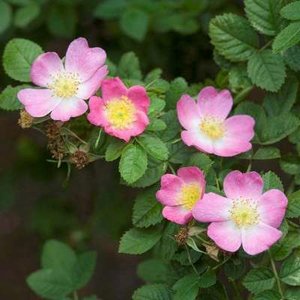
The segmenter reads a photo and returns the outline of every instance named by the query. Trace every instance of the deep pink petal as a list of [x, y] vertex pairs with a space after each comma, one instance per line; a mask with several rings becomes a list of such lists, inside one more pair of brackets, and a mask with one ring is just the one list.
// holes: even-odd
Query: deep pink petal
[[199, 183], [200, 188], [201, 186], [202, 193], [204, 193], [206, 184], [205, 177], [203, 173], [199, 168], [195, 167], [183, 167], [179, 169], [178, 168], [177, 174], [180, 178], [181, 177], [186, 184], [193, 183]]
[[188, 146], [193, 146], [197, 148], [199, 150], [206, 153], [210, 153], [208, 154], [214, 153], [214, 150], [213, 141], [207, 138], [207, 137], [200, 133], [200, 129], [199, 131], [190, 130], [188, 131], [182, 131], [181, 136], [183, 142]]
[[264, 223], [276, 228], [278, 228], [282, 222], [283, 219], [286, 212], [286, 209], [288, 204], [288, 200], [284, 193], [279, 190], [275, 189], [272, 189], [264, 193], [258, 201], [259, 208], [260, 212], [261, 221]]
[[65, 122], [70, 120], [69, 119], [72, 117], [77, 117], [83, 114], [87, 111], [88, 107], [88, 106], [84, 100], [76, 98], [73, 98], [69, 99], [65, 99], [60, 102], [51, 113], [50, 117], [54, 120]]
[[164, 217], [164, 218], [168, 219], [168, 220], [181, 225], [187, 224], [191, 219], [192, 221], [192, 215], [191, 211], [187, 210], [180, 206], [173, 207], [167, 206], [163, 209], [162, 213]]
[[17, 96], [20, 101], [25, 107], [26, 111], [32, 116], [35, 117], [41, 117], [45, 116], [51, 112], [62, 100], [54, 97], [52, 97], [52, 93], [50, 90], [46, 89], [24, 89], [19, 92]]
[[225, 119], [230, 112], [233, 104], [233, 100], [230, 91], [226, 90], [223, 90], [219, 92], [213, 87], [206, 87], [199, 92], [198, 99], [198, 105], [199, 111], [202, 116], [210, 116], [215, 117], [219, 119]]
[[268, 249], [281, 238], [282, 232], [275, 228], [265, 224], [261, 223], [257, 225], [249, 228], [242, 229], [242, 244], [244, 251], [250, 255], [255, 255], [260, 253]]
[[242, 198], [258, 200], [262, 194], [263, 188], [263, 181], [261, 176], [256, 172], [251, 172], [243, 173], [239, 171], [232, 171], [225, 177], [223, 187], [224, 185], [224, 191], [227, 197], [233, 199]]
[[201, 222], [218, 222], [225, 221], [229, 220], [230, 215], [229, 211], [232, 205], [230, 199], [226, 198], [214, 193], [208, 193], [204, 194], [202, 199], [196, 203], [195, 207], [194, 207], [192, 212], [195, 219]]
[[63, 71], [64, 69], [62, 62], [60, 58], [57, 53], [53, 52], [47, 52], [38, 56], [32, 65], [30, 74], [32, 82], [38, 86], [47, 87], [49, 83], [50, 84], [52, 80], [52, 76], [54, 76], [58, 73]]
[[217, 222], [211, 223], [208, 227], [207, 235], [222, 249], [226, 251], [233, 252], [237, 251], [240, 248], [241, 244], [241, 233], [239, 229], [230, 221], [226, 221], [222, 222]]
[[147, 115], [150, 104], [150, 100], [144, 87], [142, 86], [133, 86], [128, 89], [128, 97], [135, 105], [137, 109], [141, 110], [145, 113], [146, 113]]
[[77, 97], [83, 99], [87, 99], [94, 95], [96, 92], [100, 87], [103, 80], [106, 76], [108, 73], [107, 66], [102, 66], [104, 67], [99, 68], [91, 78], [84, 82], [79, 85], [78, 91], [77, 93]]
[[90, 111], [87, 117], [88, 121], [92, 124], [98, 126], [104, 127], [109, 125], [109, 124], [105, 115], [105, 106], [103, 101], [100, 97], [94, 96], [89, 100], [89, 107]]
[[67, 72], [74, 72], [78, 74], [82, 83], [92, 77], [97, 70], [104, 65], [106, 58], [106, 54], [104, 50], [97, 47], [93, 48], [89, 48], [88, 41], [84, 38], [78, 38], [73, 41], [70, 44], [67, 51], [65, 61], [65, 67]]
[[105, 102], [106, 102], [112, 99], [119, 98], [122, 96], [127, 96], [127, 89], [126, 87], [120, 79], [121, 78], [116, 77], [116, 78], [107, 79], [103, 81], [102, 86], [102, 97], [104, 101]]
[[198, 112], [198, 108], [196, 102], [188, 95], [183, 95], [177, 103], [177, 113], [180, 124], [186, 129], [192, 129], [197, 127], [198, 126], [199, 128], [200, 120], [200, 116]]

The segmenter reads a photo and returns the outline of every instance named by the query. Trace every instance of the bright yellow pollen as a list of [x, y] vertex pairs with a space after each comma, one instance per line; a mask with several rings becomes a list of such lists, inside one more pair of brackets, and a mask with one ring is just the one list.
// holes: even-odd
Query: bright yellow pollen
[[233, 204], [230, 212], [231, 214], [231, 218], [235, 223], [238, 227], [249, 227], [249, 226], [257, 224], [259, 221], [259, 214], [258, 212], [256, 203], [252, 202], [251, 200], [245, 199], [238, 199], [233, 202]]
[[223, 121], [221, 121], [215, 118], [211, 117], [207, 117], [203, 119], [202, 120], [199, 126], [201, 131], [207, 136], [212, 139], [216, 140], [221, 138], [223, 137], [225, 132], [224, 127]]
[[136, 109], [133, 103], [125, 96], [123, 96], [119, 99], [114, 99], [108, 102], [106, 105], [105, 113], [108, 120], [115, 129], [127, 129], [136, 119]]
[[201, 189], [199, 185], [195, 183], [191, 183], [193, 184], [186, 184], [181, 188], [180, 199], [182, 204], [185, 209], [190, 210], [194, 207], [195, 204], [199, 199], [201, 195]]
[[65, 72], [62, 72], [55, 76], [52, 82], [49, 86], [49, 87], [53, 92], [56, 97], [63, 98], [70, 98], [76, 95], [80, 82], [78, 77], [77, 74]]

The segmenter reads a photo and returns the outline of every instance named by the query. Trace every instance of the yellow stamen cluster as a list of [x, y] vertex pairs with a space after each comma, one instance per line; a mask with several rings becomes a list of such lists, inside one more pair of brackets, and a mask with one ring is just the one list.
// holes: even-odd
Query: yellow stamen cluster
[[224, 125], [222, 120], [219, 120], [213, 117], [206, 117], [202, 119], [199, 126], [201, 131], [202, 132], [207, 136], [212, 139], [215, 140], [219, 139], [223, 137], [225, 132]]
[[237, 226], [241, 228], [244, 227], [248, 227], [257, 224], [259, 221], [259, 213], [257, 208], [257, 204], [253, 201], [248, 199], [236, 199], [238, 200], [234, 200], [231, 210], [230, 209], [231, 218]]
[[64, 99], [70, 98], [76, 95], [78, 91], [78, 88], [80, 83], [78, 75], [75, 73], [61, 72], [54, 77], [50, 85], [49, 84], [49, 89], [51, 89], [54, 95], [55, 96], [61, 98], [66, 98]]
[[201, 189], [198, 183], [192, 183], [190, 184], [185, 184], [181, 189], [180, 196], [180, 200], [182, 204], [185, 209], [190, 210], [194, 207], [195, 203], [200, 199], [201, 195]]
[[129, 128], [132, 123], [136, 121], [136, 109], [133, 103], [126, 96], [123, 96], [119, 99], [114, 99], [110, 101], [106, 104], [105, 113], [108, 120], [113, 128], [118, 129], [120, 130]]

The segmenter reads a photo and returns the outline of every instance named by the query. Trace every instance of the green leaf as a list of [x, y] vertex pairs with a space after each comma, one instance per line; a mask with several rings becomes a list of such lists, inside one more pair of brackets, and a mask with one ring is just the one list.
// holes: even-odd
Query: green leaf
[[103, 1], [97, 5], [94, 11], [94, 16], [98, 18], [106, 20], [115, 19], [122, 15], [126, 6], [127, 5], [126, 0], [105, 0], [107, 1]]
[[191, 166], [195, 166], [199, 168], [205, 172], [206, 174], [214, 163], [209, 157], [209, 156], [203, 153], [194, 153], [196, 154], [192, 154], [189, 159], [187, 165]]
[[128, 52], [128, 53], [123, 54], [120, 60], [118, 67], [118, 73], [121, 78], [126, 79], [134, 79], [141, 80], [142, 78], [142, 74], [140, 68], [140, 64], [138, 59], [136, 55], [132, 52]]
[[202, 288], [207, 288], [214, 285], [215, 284], [217, 279], [216, 276], [215, 272], [212, 270], [208, 270], [208, 271], [202, 274], [201, 275], [199, 279], [199, 287]]
[[161, 236], [161, 232], [156, 228], [139, 229], [133, 228], [128, 231], [122, 236], [119, 247], [119, 253], [134, 254], [141, 254], [146, 252], [152, 248], [160, 240]]
[[298, 156], [294, 156], [288, 155], [281, 160], [280, 161], [280, 166], [283, 171], [288, 174], [292, 175], [296, 175], [300, 173], [300, 160]]
[[281, 0], [245, 0], [245, 12], [253, 27], [262, 33], [266, 35], [272, 36], [276, 34], [280, 26], [280, 14], [279, 14], [281, 7]]
[[133, 224], [137, 227], [148, 227], [156, 224], [162, 221], [163, 217], [161, 212], [162, 208], [161, 205], [156, 198], [155, 193], [157, 189], [151, 189], [144, 192], [138, 195], [135, 202], [133, 209], [133, 213], [132, 220]]
[[42, 267], [45, 269], [51, 269], [60, 270], [67, 273], [69, 275], [71, 274], [74, 266], [76, 262], [76, 255], [74, 251], [67, 245], [59, 241], [55, 240], [50, 240], [45, 243], [43, 249], [41, 261]]
[[225, 14], [214, 18], [210, 21], [209, 28], [209, 34], [212, 43], [216, 48], [219, 54], [232, 61], [244, 61], [254, 54], [258, 45], [258, 38], [255, 32], [251, 27], [249, 23], [245, 18], [232, 14]]
[[252, 82], [257, 86], [268, 91], [274, 92], [278, 91], [284, 82], [286, 74], [285, 71], [285, 66], [282, 58], [279, 54], [275, 54], [270, 50], [264, 50], [260, 52], [257, 52], [251, 56], [248, 62], [247, 68], [248, 74]]
[[135, 291], [132, 297], [132, 300], [171, 300], [173, 299], [170, 291], [165, 285], [159, 284], [153, 284], [151, 285], [147, 285], [143, 286]]
[[264, 268], [256, 268], [258, 269], [253, 269], [248, 272], [243, 281], [243, 285], [251, 292], [255, 294], [257, 294], [265, 290], [272, 289], [275, 283], [275, 279], [273, 274], [271, 270]]
[[30, 77], [30, 73], [31, 65], [38, 55], [39, 55], [43, 52], [40, 46], [35, 43], [28, 40], [16, 38], [9, 41], [4, 50], [3, 59], [3, 64], [5, 72], [13, 79], [24, 82], [29, 82], [31, 81]]
[[56, 36], [64, 38], [70, 38], [75, 36], [75, 32], [77, 20], [77, 14], [76, 10], [74, 6], [66, 5], [54, 4], [56, 5], [52, 5], [47, 13], [47, 25], [49, 32], [55, 36]]
[[19, 8], [16, 12], [14, 18], [14, 23], [16, 27], [18, 27], [23, 28], [27, 26], [34, 20], [39, 16], [40, 12], [40, 6], [36, 3], [32, 3], [24, 7]]
[[242, 260], [236, 259], [232, 259], [234, 260], [231, 260], [224, 265], [224, 271], [227, 277], [231, 279], [232, 280], [236, 280], [242, 277], [247, 268], [247, 267], [244, 261]]
[[296, 45], [286, 50], [283, 55], [285, 61], [288, 66], [293, 70], [297, 72], [298, 71], [300, 71], [300, 46]]
[[168, 149], [165, 143], [162, 141], [157, 137], [153, 135], [148, 134], [144, 134], [138, 137], [138, 141], [147, 152], [155, 159], [162, 160], [164, 161], [168, 159]]
[[4, 110], [12, 111], [14, 110], [18, 110], [22, 108], [22, 104], [21, 103], [18, 99], [17, 97], [17, 93], [22, 89], [29, 87], [28, 85], [22, 85], [14, 87], [13, 87], [9, 85], [4, 89], [0, 95], [0, 108]]
[[170, 266], [161, 260], [157, 259], [151, 259], [144, 261], [138, 265], [137, 272], [138, 276], [145, 281], [151, 283], [163, 283], [167, 281], [169, 277], [170, 273]]
[[252, 158], [255, 160], [263, 160], [276, 159], [281, 157], [280, 151], [278, 148], [274, 147], [261, 147], [263, 148], [259, 148], [255, 153]]
[[178, 142], [176, 143], [169, 143], [168, 146], [170, 156], [169, 161], [169, 162], [177, 164], [181, 164], [187, 161], [189, 158], [193, 150], [193, 149], [189, 147], [182, 143]]
[[164, 131], [162, 131], [160, 136], [163, 141], [166, 142], [170, 141], [172, 139], [179, 133], [181, 128], [177, 118], [177, 114], [176, 110], [171, 110], [167, 112], [162, 116], [162, 120], [166, 123], [167, 127]]
[[274, 52], [277, 52], [284, 51], [289, 48], [297, 44], [300, 40], [300, 21], [291, 23], [280, 32], [276, 37], [273, 43], [272, 47]]
[[166, 99], [165, 97], [166, 105], [167, 109], [172, 109], [176, 108], [176, 105], [183, 93], [184, 94], [185, 93], [188, 87], [188, 85], [185, 79], [181, 77], [178, 77], [171, 82], [169, 89], [166, 93]]
[[166, 104], [165, 100], [163, 100], [157, 97], [150, 97], [151, 101], [149, 109], [149, 115], [155, 115], [161, 112], [164, 108]]
[[264, 192], [269, 190], [272, 189], [278, 189], [282, 191], [283, 191], [283, 185], [280, 179], [276, 174], [271, 171], [269, 171], [262, 176], [264, 183]]
[[281, 115], [267, 118], [266, 123], [262, 132], [261, 137], [261, 143], [262, 145], [266, 145], [273, 144], [283, 139], [295, 131], [298, 127], [300, 123], [299, 119], [293, 114], [291, 113], [282, 113]]
[[74, 288], [76, 289], [80, 289], [86, 285], [90, 280], [92, 276], [96, 266], [97, 254], [95, 251], [88, 251], [78, 256], [77, 259], [76, 263], [73, 269], [73, 280]]
[[298, 256], [291, 256], [286, 260], [284, 261], [281, 267], [280, 272], [280, 277], [283, 282], [289, 285], [295, 286], [299, 286], [300, 284], [300, 257]]
[[293, 193], [288, 196], [288, 206], [286, 216], [289, 218], [296, 218], [300, 216], [300, 190]]
[[158, 131], [162, 131], [166, 129], [167, 127], [166, 123], [163, 121], [159, 119], [153, 119], [149, 125], [148, 124], [147, 131], [154, 131], [152, 132]]
[[142, 41], [144, 39], [147, 32], [149, 20], [148, 14], [143, 11], [139, 9], [134, 8], [130, 8], [123, 13], [120, 22], [121, 29], [123, 30], [125, 34], [138, 41]]
[[199, 288], [198, 282], [199, 284], [199, 276], [195, 274], [189, 274], [180, 279], [174, 284], [173, 289], [175, 293], [173, 300], [195, 300], [198, 294]]
[[147, 168], [147, 154], [140, 146], [132, 144], [127, 147], [123, 151], [119, 165], [119, 170], [122, 177], [125, 181], [129, 184], [133, 183], [143, 176]]
[[289, 20], [295, 21], [300, 20], [300, 13], [299, 15], [300, 9], [300, 1], [297, 1], [290, 3], [282, 8], [280, 12], [283, 17]]
[[297, 289], [297, 287], [295, 288], [290, 288], [286, 290], [285, 289], [284, 297], [285, 295], [285, 300], [299, 300], [300, 290], [299, 286]]
[[83, 300], [99, 300], [99, 298], [95, 295], [91, 295], [93, 296], [84, 297]]
[[33, 273], [27, 278], [27, 282], [30, 288], [38, 295], [52, 300], [59, 299], [67, 295], [73, 291], [73, 287], [71, 279], [63, 272], [59, 270], [49, 269], [43, 269]]
[[267, 290], [265, 291], [264, 291], [254, 296], [253, 300], [280, 300], [282, 299], [280, 294], [276, 291], [272, 290]]
[[106, 149], [105, 154], [105, 160], [109, 162], [113, 161], [117, 159], [121, 156], [123, 150], [126, 145], [124, 142], [116, 139], [113, 139]]
[[11, 22], [12, 14], [12, 10], [10, 6], [8, 4], [1, 0], [0, 3], [0, 34], [4, 32], [9, 26]]
[[156, 68], [152, 70], [145, 76], [144, 82], [148, 85], [148, 84], [152, 84], [152, 82], [157, 80], [161, 78], [162, 72], [163, 72], [162, 69], [158, 68]]

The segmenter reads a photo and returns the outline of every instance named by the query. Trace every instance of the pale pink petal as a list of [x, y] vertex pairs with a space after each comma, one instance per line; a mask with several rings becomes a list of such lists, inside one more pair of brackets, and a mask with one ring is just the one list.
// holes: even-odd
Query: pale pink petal
[[281, 238], [282, 232], [277, 229], [265, 224], [260, 223], [259, 225], [253, 226], [249, 228], [242, 228], [242, 245], [245, 252], [250, 255], [255, 255], [260, 253], [268, 249]]
[[230, 221], [225, 221], [223, 222], [215, 222], [211, 223], [208, 227], [207, 233], [210, 238], [215, 242], [217, 246], [226, 251], [233, 252], [237, 251], [240, 248], [242, 239], [240, 230]]
[[209, 154], [214, 153], [214, 150], [213, 141], [208, 138], [199, 131], [194, 130], [191, 130], [187, 131], [182, 131], [181, 136], [183, 142], [188, 146], [193, 146], [197, 148], [197, 149], [201, 151]]
[[205, 187], [206, 183], [204, 174], [203, 173], [199, 168], [195, 167], [183, 167], [179, 169], [178, 168], [177, 175], [182, 178], [184, 182], [188, 184], [191, 183], [199, 183], [200, 186], [203, 194], [204, 190], [205, 192]]
[[225, 119], [230, 112], [233, 104], [233, 100], [230, 91], [226, 90], [223, 90], [219, 92], [213, 87], [206, 87], [199, 92], [198, 99], [198, 105], [199, 111], [202, 116], [210, 116], [215, 117], [219, 119]]
[[191, 211], [185, 209], [180, 206], [173, 207], [167, 206], [163, 209], [162, 213], [164, 217], [165, 218], [170, 221], [181, 225], [187, 224], [191, 219], [192, 221], [192, 215]]
[[258, 200], [262, 194], [263, 188], [263, 181], [261, 176], [256, 172], [251, 172], [243, 173], [239, 171], [232, 171], [225, 177], [223, 187], [224, 187], [224, 191], [227, 197], [232, 199], [236, 199], [241, 197], [249, 199]]
[[224, 124], [226, 133], [226, 136], [230, 137], [234, 137], [237, 139], [244, 141], [249, 141], [253, 138], [255, 133], [254, 132], [255, 121], [252, 117], [245, 115], [237, 115], [229, 118], [225, 120]]
[[103, 67], [98, 69], [91, 78], [84, 82], [79, 85], [78, 91], [77, 93], [77, 97], [83, 99], [87, 99], [94, 95], [96, 92], [100, 87], [103, 80], [106, 76], [108, 73], [107, 66], [103, 66]]
[[92, 124], [98, 126], [105, 127], [103, 126], [108, 126], [109, 124], [105, 115], [105, 106], [103, 101], [100, 97], [94, 96], [89, 100], [89, 104], [90, 112], [87, 117], [88, 121]]
[[272, 189], [264, 193], [258, 201], [259, 208], [260, 212], [261, 221], [264, 223], [276, 228], [278, 228], [282, 222], [283, 219], [286, 212], [286, 209], [288, 204], [288, 200], [284, 193], [279, 190], [275, 189]]
[[20, 91], [19, 92], [17, 96], [20, 101], [25, 107], [26, 110], [31, 116], [36, 117], [41, 117], [45, 116], [51, 112], [62, 100], [58, 98], [52, 97], [52, 93], [50, 90], [46, 89], [24, 89]]
[[226, 138], [221, 141], [217, 142], [214, 143], [214, 154], [223, 157], [232, 157], [237, 155], [248, 151], [252, 148], [252, 144], [249, 142], [239, 140], [237, 136], [235, 139]]
[[119, 98], [122, 96], [127, 96], [127, 89], [123, 82], [118, 77], [114, 77], [116, 78], [107, 79], [102, 82], [102, 97], [104, 101], [105, 102], [106, 102], [113, 99]]
[[73, 41], [70, 44], [67, 51], [65, 61], [65, 67], [67, 72], [74, 72], [78, 74], [82, 82], [87, 80], [94, 75], [97, 70], [104, 65], [106, 58], [106, 54], [104, 50], [97, 47], [93, 48], [89, 48], [88, 41], [84, 38], [78, 38]]
[[35, 84], [39, 86], [46, 87], [50, 84], [52, 80], [52, 76], [54, 76], [58, 73], [63, 71], [64, 69], [62, 62], [60, 58], [57, 53], [53, 52], [47, 52], [38, 56], [32, 65], [30, 74], [31, 78], [31, 81]]
[[226, 198], [214, 193], [208, 193], [203, 195], [202, 200], [198, 201], [192, 211], [193, 215], [195, 219], [201, 222], [218, 222], [225, 221], [229, 220], [230, 215], [229, 211], [232, 205], [230, 199]]
[[150, 105], [150, 100], [148, 96], [144, 87], [142, 86], [133, 86], [128, 89], [128, 97], [135, 105], [138, 109], [144, 111], [142, 112], [147, 113]]
[[198, 126], [199, 128], [200, 120], [200, 114], [199, 116], [197, 105], [195, 101], [188, 95], [183, 95], [177, 103], [177, 113], [180, 124], [186, 129], [192, 129]]
[[72, 98], [70, 99], [65, 99], [60, 102], [51, 113], [50, 117], [54, 120], [65, 122], [69, 120], [71, 117], [75, 117], [79, 116], [83, 114], [87, 111], [88, 107], [88, 106], [84, 100], [76, 98]]

